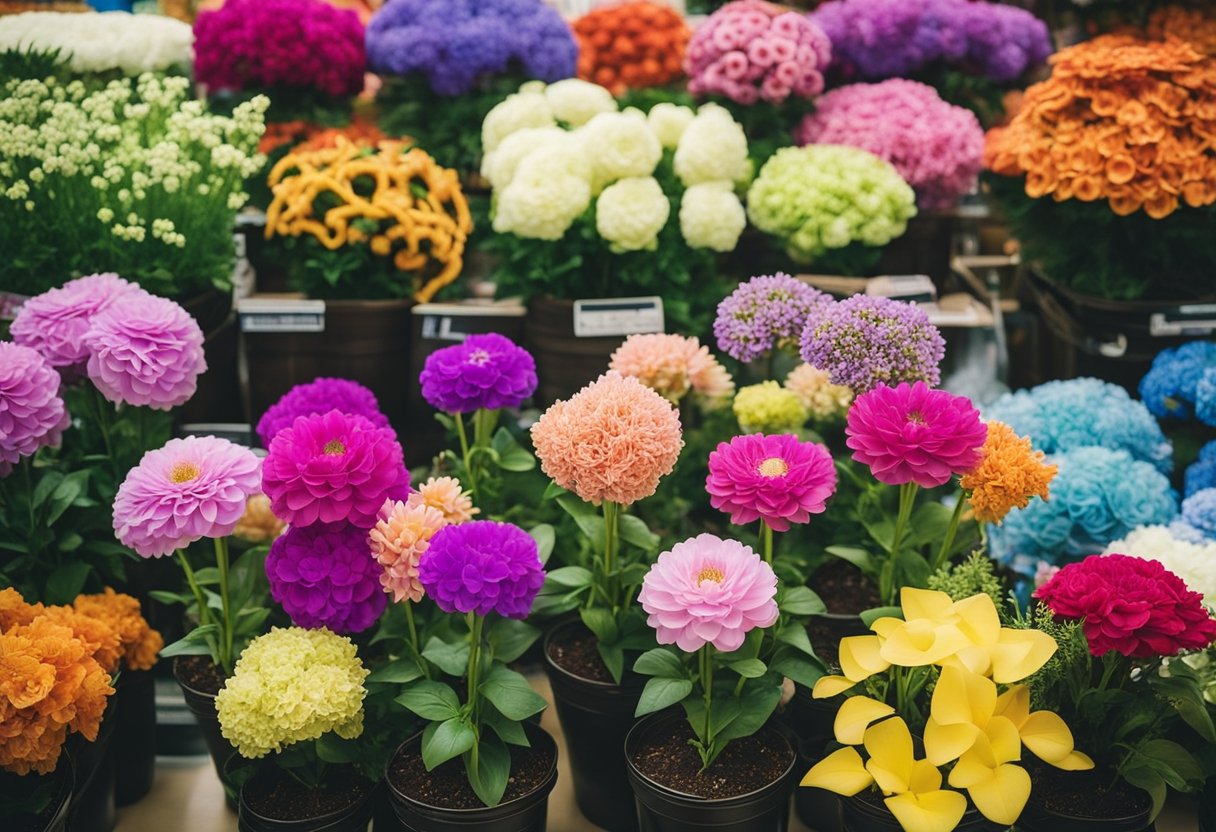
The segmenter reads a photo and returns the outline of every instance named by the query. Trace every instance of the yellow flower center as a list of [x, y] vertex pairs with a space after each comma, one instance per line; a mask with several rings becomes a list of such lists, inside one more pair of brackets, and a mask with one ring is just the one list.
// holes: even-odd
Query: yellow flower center
[[173, 483], [180, 484], [188, 482], [197, 479], [201, 473], [199, 467], [192, 462], [187, 461], [183, 461], [178, 463], [170, 470], [169, 477]]
[[346, 449], [343, 443], [339, 440], [330, 440], [323, 448], [323, 453], [327, 455], [339, 455], [344, 454]]
[[921, 414], [917, 411], [913, 411], [908, 414], [908, 422], [913, 424], [924, 425], [925, 421]]
[[487, 363], [490, 357], [489, 353], [485, 350], [481, 349], [477, 349], [470, 354], [467, 361], [474, 366], [482, 366]]
[[768, 478], [773, 478], [783, 476], [788, 473], [789, 467], [785, 460], [778, 457], [766, 458], [759, 466], [758, 470], [761, 475]]
[[697, 576], [697, 584], [699, 585], [707, 580], [717, 583], [721, 583], [725, 576], [722, 570], [716, 567], [704, 567]]

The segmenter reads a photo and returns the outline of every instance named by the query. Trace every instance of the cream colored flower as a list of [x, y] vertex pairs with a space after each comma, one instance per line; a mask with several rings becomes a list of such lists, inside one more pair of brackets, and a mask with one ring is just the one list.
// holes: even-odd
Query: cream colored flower
[[622, 179], [607, 187], [601, 194], [596, 204], [596, 228], [600, 235], [615, 247], [627, 251], [657, 248], [657, 236], [667, 222], [670, 212], [670, 204], [659, 183], [652, 177]]
[[739, 183], [747, 181], [751, 174], [747, 140], [743, 130], [726, 109], [718, 105], [708, 104], [702, 107], [684, 131], [675, 152], [674, 161], [675, 172], [686, 186], [721, 180]]
[[634, 111], [624, 113], [603, 113], [596, 116], [576, 132], [582, 140], [592, 166], [593, 182], [597, 190], [621, 178], [651, 177], [662, 156], [662, 146], [642, 115]]
[[411, 507], [422, 505], [429, 506], [441, 512], [447, 525], [457, 525], [471, 520], [481, 510], [473, 506], [469, 492], [463, 490], [460, 481], [453, 477], [432, 477], [420, 485], [416, 491], [411, 491], [406, 503]]
[[664, 148], [673, 149], [677, 147], [684, 132], [696, 115], [691, 108], [667, 102], [661, 102], [652, 107], [647, 116], [648, 124], [659, 139]]
[[697, 184], [687, 188], [681, 199], [679, 216], [682, 234], [688, 245], [694, 248], [706, 248], [719, 252], [733, 251], [746, 225], [746, 214], [741, 202], [735, 194], [731, 182], [723, 180]]
[[495, 150], [506, 137], [519, 130], [530, 128], [554, 126], [556, 122], [546, 97], [543, 92], [525, 86], [520, 92], [514, 93], [495, 106], [487, 115], [482, 124], [482, 142], [483, 152], [489, 153]]
[[500, 233], [513, 233], [522, 237], [547, 240], [559, 240], [591, 203], [590, 167], [577, 141], [572, 140], [547, 147], [545, 152], [529, 154], [519, 165], [509, 185], [498, 194], [493, 221], [493, 229]]
[[797, 395], [815, 420], [822, 421], [842, 418], [846, 415], [853, 398], [853, 392], [846, 386], [831, 384], [829, 374], [804, 362], [790, 372], [785, 382], [785, 387]]
[[605, 88], [589, 82], [575, 78], [571, 78], [548, 85], [545, 90], [545, 96], [555, 118], [575, 128], [583, 125], [600, 113], [615, 112], [618, 108], [617, 103], [610, 91]]

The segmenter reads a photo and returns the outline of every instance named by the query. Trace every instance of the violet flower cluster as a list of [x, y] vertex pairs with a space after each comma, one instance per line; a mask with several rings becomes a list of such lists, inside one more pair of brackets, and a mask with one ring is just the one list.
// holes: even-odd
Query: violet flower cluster
[[832, 0], [819, 6], [809, 17], [827, 33], [832, 45], [833, 69], [846, 79], [879, 79], [908, 76], [933, 65], [945, 65], [1001, 83], [1012, 82], [1043, 63], [1053, 50], [1047, 25], [1026, 10], [992, 2], [961, 0]]
[[438, 350], [427, 357], [419, 379], [423, 398], [436, 409], [452, 414], [466, 414], [480, 409], [497, 410], [506, 407], [517, 407], [532, 395], [538, 384], [535, 361], [529, 352], [501, 334], [490, 333], [470, 336], [460, 344]]
[[699, 95], [712, 94], [723, 95], [740, 104], [751, 105], [761, 100], [780, 104], [791, 96], [810, 99], [824, 90], [824, 74], [832, 57], [832, 45], [824, 31], [808, 17], [793, 11], [783, 11], [761, 0], [737, 0], [722, 7], [694, 32], [687, 49], [684, 66], [689, 78], [689, 91]]
[[445, 612], [452, 614], [473, 613], [482, 617], [494, 612], [506, 618], [525, 619], [545, 579], [536, 541], [526, 532], [515, 525], [490, 521], [473, 521], [443, 528], [432, 539], [425, 558], [419, 562], [419, 579], [426, 593]]
[[830, 296], [785, 273], [769, 276], [757, 276], [741, 284], [719, 304], [713, 332], [719, 349], [741, 362], [750, 362], [775, 349], [796, 345], [809, 320], [834, 304]]
[[353, 9], [338, 9], [323, 0], [228, 0], [218, 9], [199, 13], [195, 26], [195, 79], [211, 91], [235, 91], [271, 88], [312, 88], [333, 97], [357, 95], [363, 87], [366, 64], [363, 27]]
[[363, 385], [347, 379], [320, 377], [311, 382], [294, 386], [263, 414], [256, 425], [256, 431], [264, 447], [268, 448], [275, 435], [281, 430], [292, 425], [298, 417], [328, 412], [335, 409], [349, 415], [361, 416], [379, 428], [390, 428], [389, 420], [381, 411], [374, 393]]
[[889, 162], [916, 192], [918, 207], [933, 210], [947, 209], [975, 188], [982, 161], [985, 134], [974, 112], [945, 102], [932, 87], [917, 82], [896, 78], [873, 84], [854, 84], [832, 90], [817, 100], [815, 112], [806, 116], [794, 132], [798, 144], [834, 144], [861, 148]]
[[486, 77], [516, 71], [528, 78], [551, 82], [575, 76], [578, 49], [573, 33], [559, 13], [540, 0], [389, 0], [371, 19], [365, 36], [370, 69], [380, 74], [401, 76], [417, 73], [425, 75], [434, 93], [451, 97], [467, 93]]

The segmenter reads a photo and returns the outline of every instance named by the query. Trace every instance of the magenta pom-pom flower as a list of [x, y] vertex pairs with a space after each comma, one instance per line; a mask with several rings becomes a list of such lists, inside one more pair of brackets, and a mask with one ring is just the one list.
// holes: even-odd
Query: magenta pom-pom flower
[[431, 540], [429, 549], [419, 563], [419, 579], [426, 593], [445, 612], [485, 616], [493, 611], [506, 618], [524, 619], [529, 614], [532, 604], [544, 581], [544, 572], [535, 540], [525, 531], [511, 524], [488, 521], [473, 521], [464, 524], [444, 527]]
[[639, 599], [660, 644], [676, 644], [682, 651], [691, 653], [710, 643], [720, 652], [732, 652], [741, 646], [748, 632], [773, 625], [779, 616], [776, 600], [777, 579], [772, 568], [749, 547], [734, 540], [724, 540], [710, 534], [703, 534], [677, 544], [669, 551], [662, 553], [644, 578]]
[[293, 526], [274, 541], [268, 554], [265, 567], [272, 598], [278, 602], [296, 625], [310, 629], [324, 627], [340, 634], [360, 633], [372, 626], [385, 608], [388, 600], [380, 585], [381, 567], [372, 555], [366, 530], [348, 524], [338, 525], [317, 525], [304, 528]]
[[428, 356], [419, 379], [424, 400], [443, 412], [463, 414], [480, 409], [495, 410], [506, 407], [517, 407], [532, 395], [538, 384], [535, 362], [531, 354], [504, 336], [496, 333], [469, 336], [463, 343], [438, 350]]
[[1216, 640], [1216, 622], [1204, 606], [1202, 594], [1189, 589], [1181, 578], [1156, 561], [1119, 554], [1093, 555], [1078, 563], [1066, 565], [1035, 591], [1035, 596], [1060, 619], [1081, 620], [1092, 655], [1100, 656], [1113, 651], [1129, 657], [1149, 658], [1174, 656], [1182, 652], [1205, 649]]
[[244, 514], [248, 498], [259, 491], [260, 467], [258, 458], [248, 449], [218, 437], [200, 436], [172, 439], [161, 448], [147, 452], [136, 466], [130, 470], [118, 490], [113, 506], [113, 526], [118, 539], [144, 557], [158, 557], [168, 555], [198, 539], [227, 537]]
[[122, 279], [112, 272], [81, 277], [29, 299], [23, 304], [11, 326], [10, 333], [14, 342], [36, 350], [69, 381], [82, 377], [89, 353], [85, 343], [85, 336], [93, 318], [119, 298], [128, 294], [142, 291], [137, 285]]
[[408, 497], [409, 475], [404, 465], [402, 448], [391, 429], [378, 427], [363, 417], [332, 410], [327, 413], [298, 417], [291, 427], [279, 431], [271, 442], [263, 467], [262, 490], [270, 499], [274, 515], [294, 526], [306, 526], [316, 523], [350, 523], [366, 530], [373, 526], [386, 499], [403, 500]]
[[44, 357], [33, 349], [8, 342], [0, 342], [0, 476], [6, 476], [21, 458], [31, 456], [41, 447], [59, 444], [62, 432], [71, 422], [59, 393], [60, 378]]
[[735, 437], [728, 443], [720, 443], [709, 457], [706, 487], [713, 507], [728, 513], [732, 523], [741, 525], [761, 519], [774, 531], [786, 532], [791, 524], [807, 522], [811, 514], [821, 514], [826, 508], [826, 502], [835, 492], [837, 485], [835, 466], [830, 454], [822, 445], [801, 441], [793, 434], [778, 435], [750, 434]]
[[198, 376], [207, 369], [203, 350], [204, 336], [197, 323], [178, 303], [140, 291], [124, 293], [94, 317], [84, 337], [84, 343], [89, 353], [87, 371], [90, 379], [110, 402], [167, 410], [183, 404], [192, 397], [196, 389]]
[[955, 475], [972, 470], [981, 461], [981, 451], [987, 436], [987, 428], [970, 399], [931, 388], [922, 381], [911, 385], [905, 383], [893, 388], [882, 385], [859, 397], [849, 410], [846, 427], [847, 444], [857, 462], [868, 465], [876, 479], [888, 485], [915, 484], [927, 488], [943, 485]]
[[319, 377], [312, 382], [296, 385], [267, 410], [258, 421], [256, 429], [263, 446], [267, 447], [279, 431], [293, 424], [297, 417], [330, 412], [335, 409], [347, 414], [362, 416], [377, 427], [386, 428], [391, 427], [388, 418], [381, 412], [377, 398], [370, 389], [354, 381], [338, 378]]

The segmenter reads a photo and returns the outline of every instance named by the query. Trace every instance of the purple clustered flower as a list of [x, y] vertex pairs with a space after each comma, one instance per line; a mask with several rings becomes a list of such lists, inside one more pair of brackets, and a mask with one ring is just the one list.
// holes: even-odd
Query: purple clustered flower
[[937, 328], [931, 324], [925, 311], [914, 304], [874, 296], [856, 295], [831, 306], [815, 319], [809, 320], [802, 336], [801, 355], [806, 362], [828, 373], [832, 383], [849, 387], [859, 396], [882, 384], [894, 387], [901, 382], [925, 381], [933, 387], [940, 382], [939, 364], [945, 354], [945, 342]]
[[817, 317], [834, 303], [829, 296], [783, 272], [772, 276], [757, 276], [742, 284], [719, 304], [714, 325], [714, 333], [719, 349], [742, 362], [752, 361], [777, 348], [794, 345], [812, 317]]
[[574, 76], [579, 51], [571, 29], [558, 12], [540, 0], [389, 0], [372, 18], [365, 33], [369, 65], [377, 73], [401, 76], [422, 72], [436, 94], [452, 97], [466, 93], [485, 77], [518, 71], [528, 78], [551, 82]]
[[58, 444], [62, 432], [68, 425], [70, 420], [63, 401], [59, 394], [60, 378], [45, 358], [33, 349], [9, 342], [0, 342], [0, 477], [6, 476], [21, 458], [31, 456], [41, 447]]
[[527, 533], [515, 525], [490, 521], [475, 521], [442, 528], [430, 542], [430, 547], [419, 565], [419, 579], [426, 593], [446, 613], [474, 613], [482, 617], [494, 611], [507, 618], [523, 619], [529, 614], [534, 599], [542, 586], [545, 577], [535, 540]]
[[469, 336], [463, 343], [438, 350], [428, 356], [419, 378], [423, 398], [434, 407], [444, 412], [463, 414], [480, 409], [495, 410], [505, 407], [517, 407], [532, 395], [538, 383], [534, 359], [528, 352], [504, 336], [496, 333]]
[[380, 585], [381, 568], [372, 554], [366, 530], [350, 525], [319, 525], [305, 527], [292, 526], [272, 543], [265, 565], [272, 598], [280, 604], [297, 626], [308, 628], [325, 627], [339, 634], [359, 633], [372, 626], [386, 607], [387, 598]]
[[263, 446], [268, 448], [275, 435], [281, 430], [292, 425], [297, 417], [329, 412], [335, 409], [345, 414], [362, 416], [378, 428], [390, 428], [389, 420], [380, 410], [378, 401], [372, 391], [357, 382], [345, 379], [320, 377], [311, 382], [296, 385], [267, 410], [258, 422], [256, 430]]
[[827, 34], [832, 44], [833, 68], [844, 78], [879, 79], [906, 76], [932, 64], [944, 64], [1003, 83], [1012, 82], [1043, 63], [1053, 50], [1050, 35], [1045, 23], [1026, 10], [1002, 4], [964, 0], [832, 0], [819, 6], [810, 16]]

